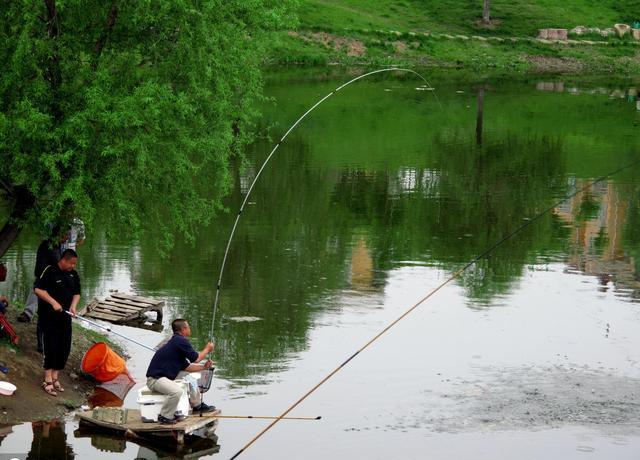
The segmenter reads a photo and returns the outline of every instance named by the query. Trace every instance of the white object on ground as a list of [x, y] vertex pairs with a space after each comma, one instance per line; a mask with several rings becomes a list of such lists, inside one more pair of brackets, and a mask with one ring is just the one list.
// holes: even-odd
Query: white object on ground
[[8, 382], [2, 381], [0, 381], [0, 394], [3, 395], [12, 395], [15, 391], [17, 388], [16, 386]]

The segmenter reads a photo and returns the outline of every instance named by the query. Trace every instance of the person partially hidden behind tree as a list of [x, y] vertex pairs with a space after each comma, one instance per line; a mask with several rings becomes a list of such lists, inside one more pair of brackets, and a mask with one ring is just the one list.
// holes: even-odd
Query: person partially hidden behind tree
[[[187, 338], [191, 336], [191, 328], [186, 320], [179, 318], [172, 321], [172, 330], [174, 334], [171, 339], [158, 349], [154, 355], [147, 370], [147, 387], [155, 392], [167, 395], [160, 412], [158, 420], [161, 424], [168, 424], [175, 423], [185, 418], [186, 414], [175, 414], [183, 391], [181, 386], [173, 381], [182, 373], [196, 372], [208, 369], [213, 365], [213, 361], [208, 360], [204, 363], [198, 363], [214, 350], [214, 344], [210, 342], [199, 352], [195, 351]], [[203, 403], [198, 404], [200, 397], [196, 387], [189, 384], [189, 400], [194, 412], [213, 412], [216, 408]]]
[[75, 316], [78, 303], [80, 298], [81, 288], [79, 276], [75, 269], [78, 257], [75, 251], [68, 249], [63, 252], [58, 264], [46, 266], [35, 284], [35, 292], [38, 297], [38, 314], [41, 319], [43, 344], [44, 372], [44, 381], [42, 385], [44, 391], [53, 396], [65, 390], [58, 380], [59, 373], [65, 366], [71, 349], [72, 331], [72, 319], [71, 315]]
[[[50, 265], [56, 265], [60, 259], [64, 250], [64, 246], [69, 238], [69, 231], [62, 231], [61, 226], [54, 226], [51, 232], [51, 237], [42, 241], [37, 250], [34, 274], [36, 282], [45, 268]], [[30, 322], [35, 314], [39, 302], [34, 290], [32, 290], [27, 299], [24, 310], [17, 318], [19, 322]], [[37, 352], [42, 353], [43, 344], [42, 343], [42, 318], [38, 317], [36, 332], [37, 342]]]

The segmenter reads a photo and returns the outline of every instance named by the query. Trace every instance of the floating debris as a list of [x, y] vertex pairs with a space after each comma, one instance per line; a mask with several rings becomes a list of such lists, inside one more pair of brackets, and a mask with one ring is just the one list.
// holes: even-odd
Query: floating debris
[[241, 322], [251, 322], [258, 321], [262, 320], [262, 318], [249, 316], [242, 316], [238, 317], [230, 317], [229, 319], [230, 321]]

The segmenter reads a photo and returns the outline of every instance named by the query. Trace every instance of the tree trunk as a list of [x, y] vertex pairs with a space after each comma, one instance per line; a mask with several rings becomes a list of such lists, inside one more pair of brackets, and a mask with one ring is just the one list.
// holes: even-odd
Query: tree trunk
[[34, 198], [25, 186], [14, 189], [12, 210], [9, 218], [0, 231], [0, 258], [4, 255], [18, 237], [21, 232], [22, 228], [21, 224], [28, 211], [34, 206]]
[[490, 0], [483, 0], [483, 10], [482, 21], [485, 25], [490, 23]]
[[20, 227], [9, 220], [5, 224], [1, 230], [0, 228], [0, 257], [4, 256], [4, 255], [18, 237], [21, 231]]
[[95, 71], [97, 68], [99, 60], [108, 37], [111, 33], [114, 27], [117, 18], [118, 12], [117, 6], [114, 0], [111, 6], [107, 15], [106, 21], [104, 30], [97, 41], [95, 47], [95, 52], [94, 61], [91, 68]]
[[51, 106], [51, 112], [56, 120], [61, 120], [63, 116], [62, 110], [60, 104], [60, 98], [58, 92], [62, 82], [62, 74], [60, 68], [60, 57], [56, 49], [56, 40], [60, 31], [55, 0], [45, 0], [45, 4], [47, 12], [46, 20], [47, 30], [47, 37], [54, 42], [51, 52], [44, 67], [44, 74], [45, 80], [49, 82], [52, 91]]

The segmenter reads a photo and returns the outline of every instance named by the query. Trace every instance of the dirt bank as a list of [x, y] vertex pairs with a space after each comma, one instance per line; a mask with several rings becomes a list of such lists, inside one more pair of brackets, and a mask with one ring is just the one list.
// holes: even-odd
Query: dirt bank
[[301, 65], [322, 66], [331, 65], [354, 66], [416, 66], [460, 72], [469, 72], [477, 76], [497, 75], [550, 74], [566, 74], [584, 76], [611, 75], [636, 78], [640, 70], [640, 42], [636, 40], [624, 41], [612, 38], [594, 41], [581, 39], [561, 40], [543, 40], [528, 36], [500, 36], [458, 35], [424, 32], [403, 32], [391, 30], [345, 29], [338, 32], [313, 29], [274, 33], [273, 40], [268, 42], [265, 65]]
[[95, 386], [93, 382], [83, 377], [80, 371], [80, 364], [85, 351], [95, 342], [105, 340], [101, 335], [74, 324], [72, 350], [67, 364], [59, 379], [65, 389], [65, 393], [59, 393], [56, 398], [45, 393], [40, 385], [43, 380], [42, 355], [36, 351], [35, 335], [36, 323], [21, 323], [16, 320], [18, 312], [10, 308], [7, 315], [20, 338], [19, 347], [13, 347], [4, 337], [0, 341], [0, 363], [9, 369], [8, 375], [0, 372], [0, 380], [6, 380], [17, 386], [17, 391], [11, 396], [0, 396], [0, 423], [7, 424], [56, 418], [81, 406], [93, 392]]

